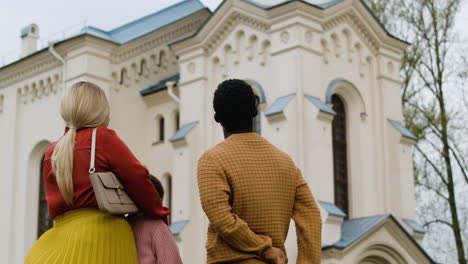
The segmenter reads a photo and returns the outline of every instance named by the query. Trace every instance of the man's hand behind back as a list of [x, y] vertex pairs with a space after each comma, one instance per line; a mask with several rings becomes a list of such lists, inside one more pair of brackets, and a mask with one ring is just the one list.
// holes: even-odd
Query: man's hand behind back
[[280, 249], [279, 248], [275, 248], [275, 250], [276, 250], [278, 254], [277, 261], [276, 263], [279, 264], [286, 264], [286, 256], [284, 252]]

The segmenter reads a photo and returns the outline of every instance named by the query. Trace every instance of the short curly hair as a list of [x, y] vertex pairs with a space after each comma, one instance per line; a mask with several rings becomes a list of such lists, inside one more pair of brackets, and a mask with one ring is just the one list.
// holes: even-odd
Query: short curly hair
[[224, 128], [231, 131], [236, 130], [250, 128], [253, 124], [253, 119], [258, 113], [257, 109], [259, 100], [258, 96], [255, 95], [251, 86], [244, 81], [237, 79], [230, 79], [224, 81], [219, 84], [214, 94], [213, 105], [215, 112], [217, 121], [221, 123]]

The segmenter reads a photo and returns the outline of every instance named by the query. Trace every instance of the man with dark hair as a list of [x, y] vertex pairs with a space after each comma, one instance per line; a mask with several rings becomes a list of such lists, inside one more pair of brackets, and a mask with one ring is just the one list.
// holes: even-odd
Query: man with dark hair
[[198, 165], [198, 184], [202, 206], [209, 220], [207, 244], [207, 263], [236, 263], [249, 264], [272, 263], [286, 264], [284, 243], [286, 239], [291, 217], [295, 221], [297, 232], [298, 254], [297, 263], [319, 264], [321, 256], [321, 224], [320, 213], [306, 182], [290, 157], [253, 131], [254, 118], [257, 114], [258, 99], [249, 85], [243, 81], [234, 79], [222, 82], [215, 91], [213, 103], [216, 122], [220, 123], [224, 130], [225, 140], [202, 155]]

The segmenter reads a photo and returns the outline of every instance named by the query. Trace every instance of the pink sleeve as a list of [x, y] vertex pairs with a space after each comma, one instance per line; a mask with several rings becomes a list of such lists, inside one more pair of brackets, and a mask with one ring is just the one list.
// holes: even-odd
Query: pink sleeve
[[153, 251], [157, 259], [157, 264], [182, 264], [182, 262], [177, 245], [176, 244], [171, 232], [167, 225], [161, 221], [154, 233], [153, 240]]

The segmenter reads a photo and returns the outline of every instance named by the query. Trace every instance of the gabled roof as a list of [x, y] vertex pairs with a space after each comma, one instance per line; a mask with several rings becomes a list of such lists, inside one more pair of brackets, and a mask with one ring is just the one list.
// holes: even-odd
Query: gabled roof
[[380, 215], [368, 217], [358, 218], [348, 220], [344, 220], [342, 226], [341, 239], [337, 242], [333, 244], [325, 247], [333, 247], [342, 249], [349, 246], [362, 237], [368, 233], [391, 216], [390, 214], [383, 214], [385, 215]]
[[[345, 0], [332, 0], [319, 4], [315, 4], [302, 0], [284, 0], [283, 2], [273, 5], [267, 5], [259, 3], [254, 0], [238, 0], [243, 1], [250, 4], [263, 9], [268, 10], [273, 9], [277, 7], [282, 6], [291, 2], [298, 1], [314, 7], [320, 9], [326, 9], [333, 6], [339, 4]], [[385, 32], [388, 36], [401, 42], [405, 43], [406, 45], [410, 45], [410, 43], [397, 37], [388, 31], [382, 23], [365, 2], [364, 0], [359, 0], [360, 3], [366, 8], [373, 18]], [[221, 8], [225, 1], [223, 1], [216, 9], [211, 15], [211, 17], [195, 32], [190, 36], [174, 41], [167, 45], [171, 45], [178, 43], [196, 36], [209, 21], [217, 11]]]
[[186, 0], [176, 4], [134, 21], [121, 26], [109, 31], [104, 31], [94, 27], [87, 27], [82, 30], [80, 34], [88, 34], [111, 41], [115, 43], [122, 44], [130, 41], [157, 30], [202, 10], [207, 9], [199, 0]]
[[330, 245], [326, 245], [322, 246], [322, 250], [326, 250], [332, 248], [340, 249], [344, 249], [350, 246], [357, 241], [362, 238], [367, 234], [379, 227], [382, 224], [387, 221], [393, 221], [401, 230], [426, 257], [433, 263], [435, 263], [432, 259], [422, 247], [417, 242], [403, 227], [391, 214], [383, 214], [374, 216], [351, 219], [343, 221], [341, 229], [341, 236], [340, 240], [335, 243]]
[[[203, 10], [211, 14], [211, 11], [198, 0], [185, 0], [176, 4], [136, 20], [109, 31], [107, 31], [91, 26], [84, 27], [79, 33], [69, 36], [57, 42], [56, 44], [60, 44], [69, 40], [85, 35], [89, 35], [117, 44], [123, 44], [165, 27], [176, 22]], [[23, 60], [48, 49], [48, 46], [29, 55], [2, 66], [0, 69], [7, 67], [15, 63]], [[24, 34], [24, 28], [21, 34]]]
[[[372, 11], [369, 6], [368, 6], [364, 0], [360, 0], [360, 1], [365, 7], [373, 17], [376, 21], [389, 36], [398, 40], [406, 43], [407, 44], [411, 44], [395, 36], [389, 32], [378, 18]], [[325, 9], [332, 6], [333, 6], [345, 0], [330, 0], [330, 1], [319, 4], [315, 4], [302, 0], [296, 0], [310, 5], [321, 9]], [[253, 4], [264, 9], [271, 9], [285, 4], [289, 2], [296, 1], [294, 0], [285, 0], [284, 2], [274, 5], [267, 5], [261, 4], [257, 2], [254, 0], [243, 0], [245, 1]]]

